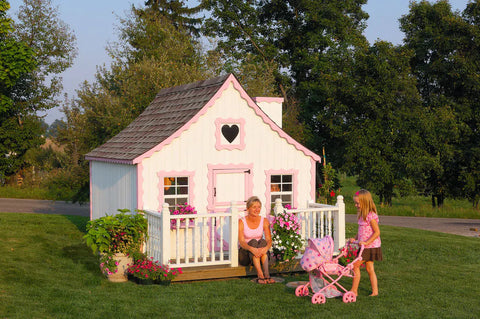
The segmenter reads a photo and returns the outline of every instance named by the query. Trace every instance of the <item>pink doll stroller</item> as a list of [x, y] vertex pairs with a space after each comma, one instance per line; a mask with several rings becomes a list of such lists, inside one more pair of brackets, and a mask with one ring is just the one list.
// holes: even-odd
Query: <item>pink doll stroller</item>
[[[345, 255], [345, 251], [333, 259], [334, 244], [331, 236], [325, 236], [324, 238], [318, 239], [309, 239], [307, 247], [301, 261], [302, 268], [309, 273], [309, 283], [297, 287], [295, 292], [296, 296], [309, 296], [309, 286], [313, 294], [311, 300], [313, 304], [321, 304], [325, 303], [327, 297], [332, 297], [343, 296], [343, 302], [348, 303], [357, 301], [354, 293], [347, 290], [339, 284], [339, 280], [344, 276], [353, 277], [353, 264], [357, 261], [362, 259], [361, 255], [364, 248], [362, 244], [359, 255], [350, 263], [345, 266], [339, 265], [338, 259]], [[339, 287], [343, 292], [339, 291], [336, 287]]]

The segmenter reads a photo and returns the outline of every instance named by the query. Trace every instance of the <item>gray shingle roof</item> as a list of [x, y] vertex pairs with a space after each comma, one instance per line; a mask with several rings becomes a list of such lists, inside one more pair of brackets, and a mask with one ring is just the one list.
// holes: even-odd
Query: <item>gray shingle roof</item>
[[128, 163], [150, 150], [165, 140], [172, 135], [192, 118], [205, 106], [221, 87], [230, 75], [228, 74], [215, 78], [161, 90], [152, 102], [139, 117], [118, 134], [99, 147], [86, 154], [86, 159], [92, 159], [124, 162]]

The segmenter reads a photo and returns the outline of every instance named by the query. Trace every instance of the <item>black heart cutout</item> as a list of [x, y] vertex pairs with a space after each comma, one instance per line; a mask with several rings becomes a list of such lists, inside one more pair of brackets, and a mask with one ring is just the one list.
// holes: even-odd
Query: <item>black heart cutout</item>
[[235, 125], [223, 125], [221, 129], [223, 135], [228, 142], [231, 143], [234, 141], [237, 136], [239, 132], [239, 128], [238, 126], [234, 124]]

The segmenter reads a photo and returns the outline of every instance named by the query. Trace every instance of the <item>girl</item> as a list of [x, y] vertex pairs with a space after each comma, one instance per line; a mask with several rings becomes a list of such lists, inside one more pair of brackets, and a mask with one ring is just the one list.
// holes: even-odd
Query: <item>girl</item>
[[276, 282], [269, 276], [269, 270], [268, 251], [272, 244], [269, 221], [260, 215], [261, 203], [257, 196], [253, 196], [248, 199], [246, 204], [247, 210], [247, 215], [240, 220], [239, 225], [239, 229], [238, 236], [240, 248], [239, 251], [239, 261], [240, 265], [247, 266], [253, 264], [257, 272], [258, 277], [256, 281], [261, 284], [268, 284]]
[[353, 198], [357, 210], [358, 228], [356, 238], [350, 238], [349, 241], [352, 242], [358, 240], [359, 245], [364, 245], [364, 250], [362, 254], [362, 260], [355, 263], [353, 268], [354, 276], [351, 291], [357, 295], [361, 275], [360, 271], [360, 267], [365, 261], [366, 265], [366, 269], [370, 279], [372, 290], [371, 296], [378, 296], [378, 289], [377, 278], [374, 269], [374, 260], [382, 261], [382, 257], [380, 231], [378, 224], [379, 220], [377, 213], [376, 207], [373, 201], [371, 193], [367, 190], [361, 189], [360, 191], [356, 192]]

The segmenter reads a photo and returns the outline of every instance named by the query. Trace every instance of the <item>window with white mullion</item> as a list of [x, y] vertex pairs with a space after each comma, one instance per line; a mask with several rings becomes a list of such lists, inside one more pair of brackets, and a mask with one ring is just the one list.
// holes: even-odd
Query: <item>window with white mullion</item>
[[189, 202], [189, 178], [185, 176], [174, 176], [172, 177], [164, 177], [164, 201], [169, 204], [170, 211], [172, 212], [179, 208], [178, 206]]
[[293, 176], [290, 174], [283, 175], [270, 175], [270, 186], [271, 206], [272, 210], [278, 197], [282, 200], [282, 206], [288, 205], [293, 206]]

